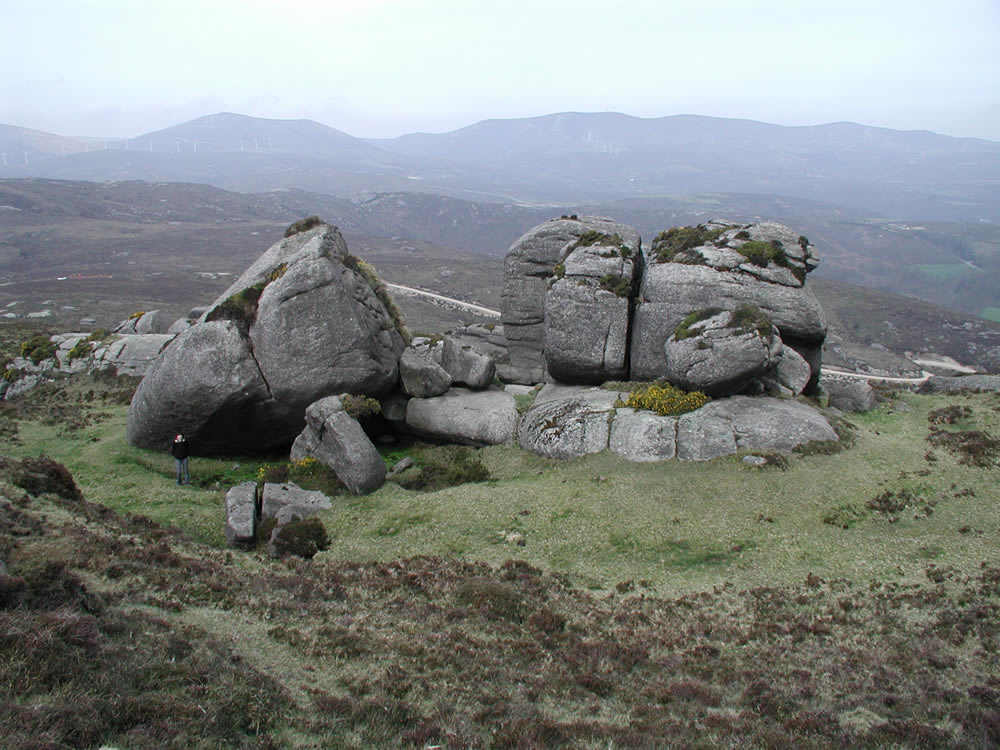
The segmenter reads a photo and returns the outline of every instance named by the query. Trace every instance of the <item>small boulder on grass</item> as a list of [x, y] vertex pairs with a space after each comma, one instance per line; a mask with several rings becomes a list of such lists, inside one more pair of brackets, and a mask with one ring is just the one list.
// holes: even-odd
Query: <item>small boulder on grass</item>
[[878, 400], [874, 390], [866, 380], [849, 380], [829, 379], [823, 381], [822, 385], [828, 396], [830, 407], [835, 408], [843, 412], [866, 412], [876, 408]]

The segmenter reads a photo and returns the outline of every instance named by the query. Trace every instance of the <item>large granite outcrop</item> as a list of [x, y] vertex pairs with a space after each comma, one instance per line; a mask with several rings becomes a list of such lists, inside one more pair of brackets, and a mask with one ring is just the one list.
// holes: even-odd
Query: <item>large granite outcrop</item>
[[186, 433], [194, 451], [201, 454], [259, 452], [290, 443], [302, 429], [306, 406], [326, 396], [347, 392], [377, 397], [386, 394], [398, 380], [397, 362], [405, 344], [394, 320], [376, 291], [377, 279], [349, 251], [337, 227], [324, 224], [276, 243], [212, 304], [199, 322], [177, 336], [150, 368], [131, 402], [128, 419], [128, 442], [140, 447], [163, 450], [176, 432]]
[[498, 362], [498, 375], [506, 382], [530, 384], [541, 382], [545, 376], [544, 344], [546, 303], [550, 281], [556, 276], [556, 266], [562, 263], [575, 244], [587, 232], [612, 236], [617, 234], [625, 245], [636, 250], [640, 247], [640, 237], [634, 228], [604, 217], [582, 216], [577, 218], [555, 219], [535, 227], [514, 242], [505, 258], [504, 269], [504, 286], [501, 301], [501, 320], [508, 347], [507, 362]]
[[[703, 229], [719, 231], [714, 239], [672, 255], [652, 244], [646, 253], [646, 262], [634, 315], [631, 343], [631, 379], [652, 380], [669, 377], [665, 349], [666, 342], [686, 316], [697, 310], [714, 307], [729, 310], [748, 305], [760, 308], [778, 328], [783, 342], [793, 348], [811, 365], [811, 385], [818, 383], [821, 349], [826, 333], [826, 322], [819, 302], [805, 284], [806, 274], [817, 267], [819, 259], [812, 245], [784, 226], [770, 221], [742, 226], [711, 224]], [[775, 248], [766, 252], [759, 251], [763, 247]]]

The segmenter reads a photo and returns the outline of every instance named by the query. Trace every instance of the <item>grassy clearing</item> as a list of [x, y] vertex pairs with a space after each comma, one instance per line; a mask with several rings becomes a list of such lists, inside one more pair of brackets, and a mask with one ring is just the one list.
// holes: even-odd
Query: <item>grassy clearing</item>
[[[0, 554], [11, 574], [0, 578], [0, 745], [13, 748], [51, 746], [314, 748], [539, 747], [596, 748], [677, 746], [730, 747], [995, 747], [1000, 741], [1000, 585], [998, 467], [962, 463], [961, 442], [928, 442], [930, 432], [1000, 434], [1000, 397], [905, 395], [869, 414], [854, 417], [856, 445], [835, 455], [789, 456], [787, 468], [746, 466], [737, 458], [705, 463], [628, 464], [606, 453], [564, 463], [546, 460], [507, 446], [472, 452], [489, 471], [490, 480], [419, 493], [391, 483], [365, 497], [338, 496], [323, 518], [334, 544], [309, 561], [226, 550], [221, 541], [223, 486], [255, 476], [263, 463], [244, 459], [192, 459], [193, 486], [176, 487], [171, 457], [124, 445], [125, 406], [106, 406], [102, 420], [78, 419], [74, 430], [23, 418], [7, 451], [21, 457], [46, 453], [67, 465], [89, 502], [50, 493], [29, 497], [0, 474]], [[427, 467], [453, 450], [419, 443], [395, 449]], [[841, 505], [851, 507], [853, 522], [846, 529], [822, 520]]]
[[1000, 323], [1000, 307], [985, 307], [980, 311], [979, 316], [985, 319]]
[[[927, 443], [929, 413], [954, 401], [956, 397], [901, 395], [909, 412], [887, 406], [854, 418], [857, 446], [835, 455], [791, 456], [787, 470], [750, 467], [735, 457], [704, 463], [629, 464], [608, 453], [565, 462], [547, 460], [506, 445], [475, 452], [492, 479], [428, 492], [408, 490], [391, 482], [370, 496], [340, 496], [322, 517], [333, 543], [320, 557], [335, 560], [391, 560], [416, 555], [454, 555], [495, 565], [512, 558], [566, 574], [586, 587], [608, 591], [623, 581], [644, 581], [649, 590], [674, 595], [729, 582], [739, 587], [794, 582], [810, 574], [838, 577], [910, 580], [921, 577], [928, 558], [949, 565], [965, 566], [996, 554], [993, 533], [1000, 525], [996, 471], [958, 463], [960, 457]], [[54, 426], [23, 421], [14, 456], [46, 454], [66, 464], [89, 500], [181, 529], [197, 541], [222, 546], [224, 489], [255, 476], [265, 461], [244, 458], [192, 459], [192, 487], [176, 487], [170, 455], [135, 449], [124, 442], [125, 407], [112, 407], [110, 418], [73, 436], [60, 435]], [[933, 512], [906, 511], [892, 524], [865, 510], [865, 503], [886, 491], [910, 493]], [[969, 425], [999, 435], [996, 396], [967, 396], [974, 415]], [[418, 443], [393, 453], [391, 461], [406, 453], [424, 465], [448, 449]], [[846, 527], [823, 520], [835, 513], [859, 516]], [[960, 533], [965, 526], [983, 530], [983, 534]]]
[[922, 273], [933, 279], [943, 281], [949, 281], [953, 279], [967, 274], [976, 270], [971, 266], [965, 263], [950, 263], [946, 264], [916, 264], [914, 267]]

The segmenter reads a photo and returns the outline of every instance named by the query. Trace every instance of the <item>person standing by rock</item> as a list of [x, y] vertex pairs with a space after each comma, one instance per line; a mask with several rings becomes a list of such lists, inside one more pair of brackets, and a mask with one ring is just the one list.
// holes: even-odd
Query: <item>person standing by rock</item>
[[178, 433], [175, 437], [171, 447], [172, 453], [175, 459], [176, 471], [176, 484], [190, 484], [190, 480], [188, 464], [189, 450], [189, 444], [183, 435]]

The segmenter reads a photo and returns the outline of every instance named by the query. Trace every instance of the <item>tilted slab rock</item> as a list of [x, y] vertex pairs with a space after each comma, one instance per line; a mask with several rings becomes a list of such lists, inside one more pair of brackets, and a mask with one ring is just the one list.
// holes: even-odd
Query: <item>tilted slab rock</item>
[[225, 498], [227, 517], [225, 532], [227, 543], [231, 546], [245, 548], [254, 544], [256, 531], [257, 493], [257, 482], [249, 481], [236, 485], [228, 490]]
[[310, 455], [331, 468], [342, 482], [355, 494], [365, 494], [379, 488], [384, 482], [387, 470], [384, 461], [358, 422], [344, 410], [341, 400], [334, 395], [311, 404], [306, 411], [306, 427], [292, 446], [291, 459], [297, 461]]
[[787, 346], [782, 349], [781, 357], [773, 374], [779, 385], [787, 390], [789, 395], [796, 396], [802, 394], [805, 390], [812, 377], [812, 366], [794, 349]]
[[507, 342], [502, 325], [477, 323], [456, 328], [450, 336], [463, 346], [468, 345], [477, 351], [492, 357], [498, 366], [507, 361]]
[[495, 363], [492, 357], [477, 350], [470, 344], [463, 344], [450, 336], [446, 336], [444, 340], [441, 366], [450, 376], [452, 382], [456, 385], [463, 385], [469, 388], [480, 390], [487, 388], [492, 384], [496, 370]]
[[444, 395], [428, 399], [411, 398], [407, 404], [406, 427], [416, 434], [433, 439], [477, 446], [509, 443], [514, 440], [518, 417], [514, 397], [502, 390], [471, 391], [461, 388], [452, 388]]
[[636, 253], [640, 248], [639, 234], [634, 228], [603, 217], [581, 216], [577, 219], [555, 219], [535, 227], [520, 237], [511, 247], [504, 262], [504, 287], [501, 299], [501, 320], [508, 347], [507, 362], [500, 365], [498, 373], [505, 382], [532, 384], [544, 381], [545, 365], [543, 353], [546, 297], [549, 281], [555, 275], [555, 266], [564, 260], [571, 246], [588, 230], [609, 235], [618, 234], [626, 245]]
[[285, 483], [264, 483], [261, 495], [261, 520], [272, 518], [281, 522], [287, 522], [292, 514], [302, 518], [310, 517], [318, 514], [322, 510], [328, 509], [333, 506], [329, 498], [322, 492], [304, 490], [293, 482]]

